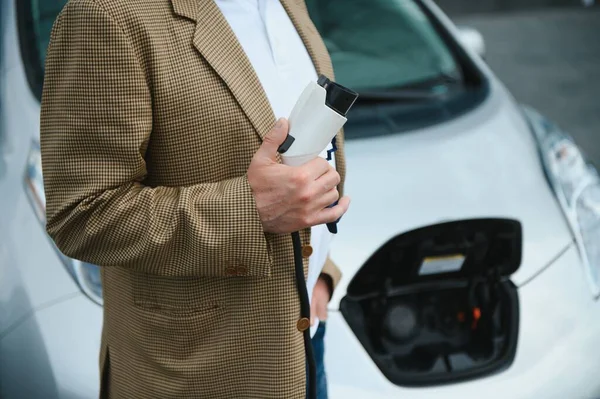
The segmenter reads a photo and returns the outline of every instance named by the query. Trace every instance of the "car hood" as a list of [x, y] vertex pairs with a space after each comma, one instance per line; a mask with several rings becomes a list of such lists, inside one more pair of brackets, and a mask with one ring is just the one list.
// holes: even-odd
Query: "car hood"
[[445, 221], [475, 218], [499, 217], [519, 220], [523, 227], [523, 254], [521, 266], [512, 276], [512, 280], [518, 287], [529, 281], [572, 243], [572, 234], [553, 192], [547, 182], [539, 157], [537, 145], [519, 107], [503, 89], [495, 87], [488, 99], [477, 109], [450, 122], [422, 130], [368, 139], [350, 140], [346, 143], [347, 171], [345, 193], [352, 198], [350, 209], [339, 224], [339, 232], [332, 242], [331, 256], [344, 275], [332, 299], [331, 307], [337, 309], [353, 276], [376, 250], [394, 236], [413, 229]]

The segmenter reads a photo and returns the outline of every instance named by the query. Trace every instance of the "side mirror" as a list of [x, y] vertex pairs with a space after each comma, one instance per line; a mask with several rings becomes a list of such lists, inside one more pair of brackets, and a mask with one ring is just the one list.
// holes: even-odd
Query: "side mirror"
[[473, 51], [481, 57], [485, 58], [486, 49], [485, 42], [482, 34], [477, 30], [473, 28], [465, 26], [458, 26], [458, 38], [461, 43], [466, 47]]

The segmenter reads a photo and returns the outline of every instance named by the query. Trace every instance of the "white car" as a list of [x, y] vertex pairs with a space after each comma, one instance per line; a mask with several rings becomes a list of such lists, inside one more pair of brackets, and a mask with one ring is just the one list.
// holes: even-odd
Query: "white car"
[[[543, 116], [516, 103], [481, 58], [485, 46], [476, 31], [456, 28], [431, 0], [307, 0], [308, 8], [332, 55], [339, 82], [361, 93], [346, 127], [348, 172], [346, 188], [353, 201], [333, 243], [332, 256], [345, 274], [331, 301], [326, 337], [326, 361], [330, 398], [467, 398], [600, 399], [600, 301], [600, 179], [571, 138]], [[38, 140], [43, 62], [51, 25], [66, 0], [2, 0], [0, 103], [0, 398], [93, 398], [98, 396], [98, 357], [102, 318], [102, 291], [97, 267], [61, 256], [44, 232], [44, 198]]]

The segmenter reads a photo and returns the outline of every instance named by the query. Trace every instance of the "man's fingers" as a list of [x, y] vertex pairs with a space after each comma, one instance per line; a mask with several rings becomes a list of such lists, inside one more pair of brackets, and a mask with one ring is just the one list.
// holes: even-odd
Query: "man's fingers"
[[276, 158], [279, 146], [284, 142], [287, 137], [289, 129], [289, 125], [287, 120], [281, 117], [277, 122], [274, 128], [264, 137], [263, 142], [258, 152], [263, 156], [276, 161]]
[[312, 327], [315, 324], [317, 316], [316, 317], [317, 310], [316, 301], [313, 294], [313, 298], [311, 302], [311, 307], [310, 314], [311, 316], [310, 323]]
[[320, 210], [329, 206], [339, 200], [339, 193], [337, 189], [338, 188], [333, 188], [321, 196], [316, 202], [316, 209]]
[[346, 196], [341, 198], [336, 206], [330, 208], [326, 208], [320, 211], [318, 215], [316, 224], [320, 224], [334, 222], [341, 218], [347, 211], [349, 207], [350, 202], [350, 198]]
[[327, 192], [334, 188], [338, 186], [341, 180], [339, 173], [332, 167], [328, 171], [317, 179], [316, 182], [322, 188], [324, 192]]
[[320, 177], [332, 170], [334, 168], [325, 159], [320, 157], [316, 157], [316, 158], [299, 167], [304, 173], [306, 173], [310, 180], [316, 180]]

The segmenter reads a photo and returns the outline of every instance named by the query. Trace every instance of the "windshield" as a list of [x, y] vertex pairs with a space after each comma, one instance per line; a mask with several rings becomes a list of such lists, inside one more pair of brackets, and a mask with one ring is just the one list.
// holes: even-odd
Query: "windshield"
[[453, 55], [432, 25], [429, 19], [415, 1], [408, 0], [306, 0], [311, 17], [329, 49], [338, 82], [360, 92], [409, 86], [444, 76], [460, 77], [459, 68]]
[[35, 41], [34, 45], [39, 57], [42, 67], [45, 61], [46, 51], [50, 38], [52, 27], [56, 18], [66, 3], [66, 0], [30, 0], [33, 25], [33, 30]]
[[360, 93], [358, 101], [348, 116], [345, 132], [346, 139], [364, 138], [410, 131], [445, 122], [464, 113], [480, 104], [487, 95], [489, 86], [476, 65], [420, 0], [306, 0], [308, 10], [330, 53], [335, 72], [337, 82]]
[[41, 95], [43, 80], [43, 71], [45, 60], [47, 47], [49, 43], [51, 31], [55, 20], [62, 9], [68, 0], [17, 0], [17, 7], [21, 47], [21, 51], [29, 80], [33, 90], [38, 96]]
[[[480, 72], [469, 63], [449, 40], [447, 33], [441, 33], [418, 0], [306, 0], [307, 8], [331, 55], [338, 82], [360, 93], [359, 101], [349, 116], [345, 131], [348, 138], [373, 136], [400, 132], [437, 123], [452, 118], [479, 103], [486, 94], [476, 97], [476, 83], [480, 84]], [[19, 0], [17, 3], [22, 54], [29, 82], [35, 94], [41, 99], [46, 51], [54, 21], [68, 0]]]
[[[329, 49], [336, 73], [337, 81], [358, 91], [369, 91], [401, 87], [424, 82], [444, 76], [460, 77], [459, 68], [452, 54], [442, 40], [421, 8], [413, 0], [306, 0], [311, 17]], [[30, 15], [25, 16], [30, 23], [30, 28], [23, 39], [29, 50], [28, 62], [38, 64], [29, 66], [42, 71], [52, 26], [57, 16], [66, 3], [66, 0], [30, 0], [21, 2], [29, 5], [22, 11]]]

